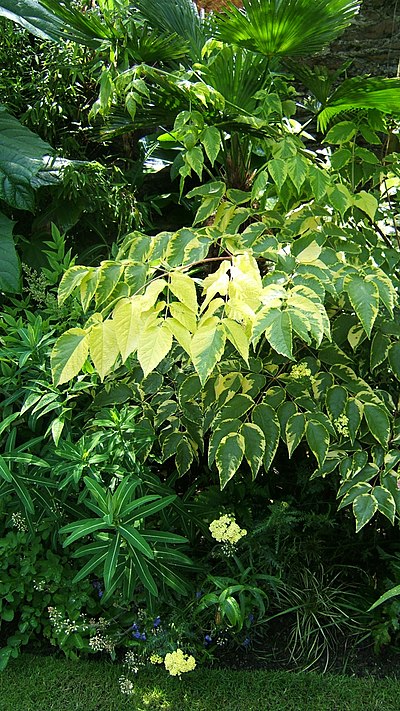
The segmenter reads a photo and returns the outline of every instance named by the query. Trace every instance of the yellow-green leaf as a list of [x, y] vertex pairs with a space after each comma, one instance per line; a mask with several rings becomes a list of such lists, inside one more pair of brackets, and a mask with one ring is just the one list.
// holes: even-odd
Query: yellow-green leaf
[[196, 289], [194, 280], [189, 276], [178, 271], [175, 271], [170, 273], [170, 289], [177, 299], [191, 311], [197, 314], [198, 308]]
[[114, 323], [111, 319], [93, 326], [89, 333], [89, 348], [90, 356], [96, 369], [99, 374], [102, 381], [107, 373], [111, 370], [119, 354], [119, 349], [115, 333]]
[[191, 352], [193, 364], [203, 385], [211, 374], [224, 353], [226, 338], [225, 332], [223, 326], [217, 317], [211, 317], [197, 330], [193, 336], [191, 346]]
[[88, 334], [84, 329], [78, 328], [72, 328], [57, 339], [51, 354], [51, 366], [52, 374], [55, 385], [60, 385], [70, 380], [78, 374], [87, 359], [89, 347], [88, 342]]
[[138, 360], [145, 377], [154, 370], [168, 353], [172, 346], [172, 335], [167, 325], [163, 320], [159, 319], [145, 327], [140, 335], [137, 353]]
[[129, 355], [135, 352], [138, 346], [140, 331], [141, 333], [141, 326], [139, 314], [132, 301], [128, 299], [124, 299], [119, 302], [114, 310], [113, 316], [114, 330], [116, 341], [122, 358], [122, 362], [125, 362]]
[[225, 318], [223, 321], [224, 328], [228, 339], [239, 353], [245, 362], [248, 364], [249, 348], [249, 340], [242, 325], [231, 319]]

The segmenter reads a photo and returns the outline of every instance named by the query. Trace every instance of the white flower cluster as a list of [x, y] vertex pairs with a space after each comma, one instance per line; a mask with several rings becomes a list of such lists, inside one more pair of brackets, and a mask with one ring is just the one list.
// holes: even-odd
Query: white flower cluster
[[134, 687], [133, 682], [126, 677], [124, 676], [119, 677], [120, 692], [128, 696], [131, 696], [134, 692]]
[[95, 652], [105, 651], [111, 653], [114, 649], [114, 645], [113, 640], [109, 637], [98, 632], [98, 633], [90, 638], [89, 643], [90, 648]]
[[125, 655], [123, 663], [132, 673], [137, 674], [139, 670], [139, 668], [145, 666], [145, 663], [141, 657], [133, 651], [128, 651]]
[[48, 607], [48, 612], [50, 621], [54, 629], [57, 634], [63, 633], [68, 635], [74, 633], [78, 631], [85, 631], [90, 628], [85, 622], [81, 623], [71, 620], [67, 617], [62, 614], [57, 608], [53, 607]]
[[11, 515], [11, 521], [13, 526], [19, 531], [23, 532], [27, 532], [28, 531], [28, 527], [25, 519], [20, 512], [16, 512]]
[[241, 529], [236, 522], [233, 515], [224, 514], [220, 518], [215, 520], [209, 525], [209, 529], [213, 538], [219, 542], [232, 545], [233, 546], [243, 537], [247, 535], [247, 531], [245, 529]]

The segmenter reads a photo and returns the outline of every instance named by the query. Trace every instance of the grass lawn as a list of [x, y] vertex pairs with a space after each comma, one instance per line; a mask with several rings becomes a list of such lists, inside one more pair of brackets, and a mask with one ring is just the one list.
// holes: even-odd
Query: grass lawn
[[171, 677], [161, 668], [140, 672], [135, 681], [135, 694], [128, 698], [119, 692], [118, 678], [124, 671], [120, 665], [91, 660], [76, 662], [45, 656], [41, 657], [25, 654], [13, 661], [0, 676], [0, 711], [123, 711], [127, 709], [134, 711], [370, 711], [397, 711], [400, 707], [400, 682], [393, 679], [377, 680], [373, 678], [360, 679], [338, 676], [283, 672], [196, 670], [180, 680]]

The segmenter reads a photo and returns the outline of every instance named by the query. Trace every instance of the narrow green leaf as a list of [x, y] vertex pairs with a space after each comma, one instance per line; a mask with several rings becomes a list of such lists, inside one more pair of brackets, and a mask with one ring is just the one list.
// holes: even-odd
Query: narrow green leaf
[[268, 471], [272, 463], [279, 443], [280, 431], [280, 424], [275, 410], [269, 405], [265, 403], [261, 403], [254, 407], [252, 413], [252, 422], [259, 427], [263, 433], [265, 438], [265, 449], [263, 463], [265, 471]]
[[245, 457], [248, 463], [252, 473], [252, 478], [255, 479], [262, 464], [265, 450], [265, 436], [261, 428], [254, 424], [246, 423], [241, 426], [240, 433], [244, 437], [245, 449]]
[[322, 467], [329, 449], [330, 438], [327, 429], [321, 423], [313, 421], [308, 421], [306, 427], [306, 437], [308, 445], [315, 456], [317, 460], [319, 467]]
[[147, 562], [143, 557], [140, 552], [132, 548], [130, 552], [131, 557], [134, 565], [135, 571], [141, 581], [145, 587], [153, 596], [158, 597], [158, 589], [154, 579], [149, 569]]
[[132, 526], [124, 524], [119, 526], [119, 531], [128, 543], [135, 549], [150, 559], [154, 558], [154, 553], [145, 539], [138, 531], [137, 529]]
[[118, 561], [119, 554], [121, 541], [120, 540], [120, 535], [118, 532], [112, 539], [109, 545], [108, 551], [105, 559], [103, 575], [104, 579], [105, 589], [107, 592], [110, 589], [115, 573]]
[[107, 527], [101, 519], [85, 519], [67, 525], [60, 529], [60, 533], [72, 532], [63, 543], [63, 547], [70, 545], [75, 541], [82, 537], [87, 536], [96, 531]]
[[368, 610], [369, 613], [377, 607], [383, 604], [394, 597], [400, 595], [400, 585], [397, 585], [386, 592], [378, 598], [375, 602]]
[[100, 555], [94, 555], [80, 570], [75, 576], [72, 581], [72, 584], [75, 584], [81, 581], [91, 573], [101, 566], [107, 556], [107, 552], [105, 552]]

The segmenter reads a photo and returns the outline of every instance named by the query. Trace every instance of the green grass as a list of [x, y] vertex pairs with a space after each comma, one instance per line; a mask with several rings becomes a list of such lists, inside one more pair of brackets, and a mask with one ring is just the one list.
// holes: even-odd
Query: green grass
[[359, 679], [337, 676], [283, 672], [197, 670], [181, 680], [169, 677], [163, 669], [141, 671], [135, 680], [135, 695], [129, 698], [121, 696], [117, 679], [123, 672], [121, 666], [93, 660], [76, 662], [50, 657], [40, 657], [26, 654], [12, 661], [0, 677], [0, 711], [123, 711], [224, 711], [352, 711], [395, 710], [400, 708], [399, 694], [400, 683], [393, 679], [377, 680], [373, 678]]

